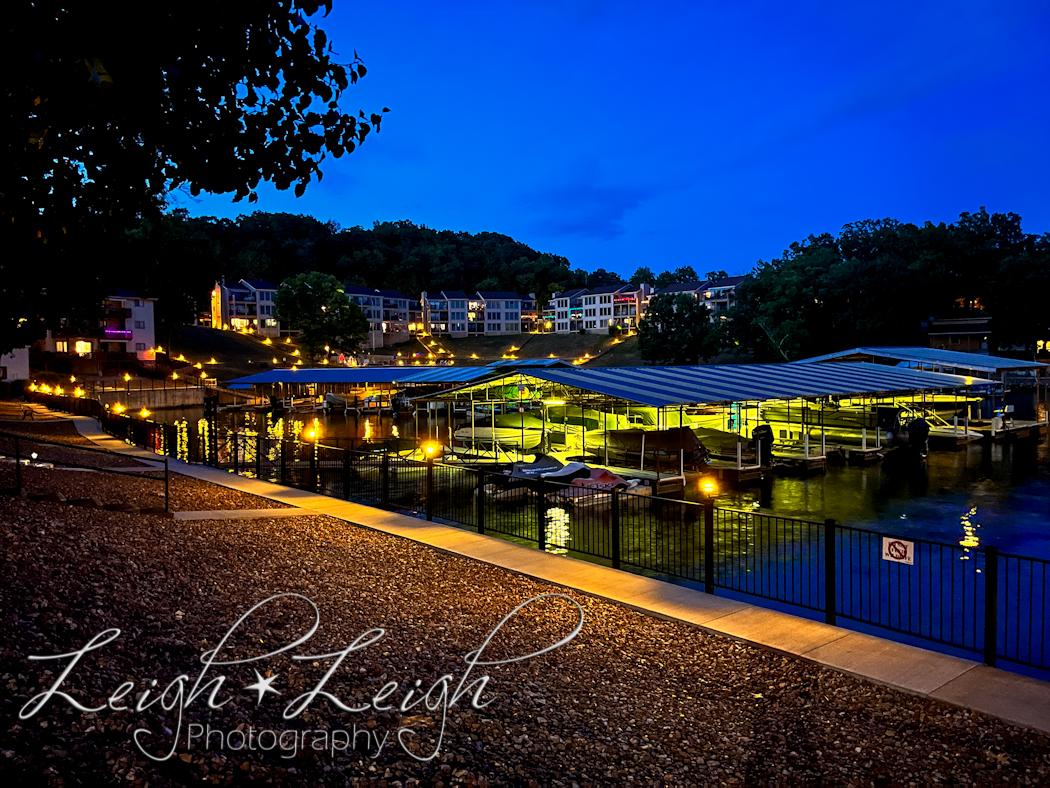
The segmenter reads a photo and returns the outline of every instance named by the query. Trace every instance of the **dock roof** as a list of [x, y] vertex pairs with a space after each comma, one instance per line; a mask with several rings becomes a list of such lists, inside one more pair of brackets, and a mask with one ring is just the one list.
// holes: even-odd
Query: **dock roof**
[[654, 407], [703, 403], [725, 403], [827, 396], [855, 396], [931, 390], [960, 389], [993, 385], [989, 382], [963, 377], [867, 363], [841, 363], [837, 364], [759, 364], [650, 367], [560, 368], [532, 368], [509, 374], [496, 374], [467, 386], [442, 392], [441, 399], [453, 398], [456, 392], [505, 379], [523, 377]]
[[276, 383], [309, 383], [330, 384], [355, 383], [392, 383], [400, 381], [421, 370], [413, 368], [382, 366], [345, 367], [327, 367], [275, 369], [231, 380], [230, 385], [240, 388], [246, 385], [256, 385]]
[[902, 367], [917, 365], [932, 367], [937, 371], [946, 370], [960, 370], [991, 373], [1045, 368], [1046, 364], [981, 354], [911, 346], [864, 346], [806, 359], [795, 363], [802, 364], [851, 361], [893, 362]]

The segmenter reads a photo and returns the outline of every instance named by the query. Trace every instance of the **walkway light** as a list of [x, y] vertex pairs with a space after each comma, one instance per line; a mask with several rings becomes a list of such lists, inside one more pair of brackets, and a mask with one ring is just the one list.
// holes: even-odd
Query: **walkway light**
[[75, 383], [76, 382], [76, 378], [75, 375], [71, 375], [70, 377], [70, 381], [71, 383]]
[[126, 406], [118, 402], [113, 405], [112, 409], [115, 413], [120, 414], [124, 413], [126, 410]]
[[130, 381], [132, 377], [129, 373], [125, 373], [123, 377], [123, 378], [126, 382]]
[[138, 414], [142, 418], [147, 418], [152, 414], [147, 408], [143, 407]]
[[277, 357], [273, 357], [272, 359], [272, 363], [276, 365], [277, 364], [279, 363]]
[[202, 379], [206, 379], [207, 377], [207, 372], [202, 370], [200, 374], [200, 376]]
[[263, 340], [263, 344], [268, 345], [272, 345], [272, 341], [268, 336], [267, 338]]
[[715, 478], [710, 476], [706, 476], [700, 479], [700, 491], [707, 497], [712, 497], [718, 493], [718, 484]]
[[74, 389], [73, 394], [74, 397], [81, 398], [85, 397], [85, 390], [78, 386]]
[[438, 451], [439, 445], [433, 442], [428, 442], [423, 447], [424, 451], [428, 458], [433, 457]]

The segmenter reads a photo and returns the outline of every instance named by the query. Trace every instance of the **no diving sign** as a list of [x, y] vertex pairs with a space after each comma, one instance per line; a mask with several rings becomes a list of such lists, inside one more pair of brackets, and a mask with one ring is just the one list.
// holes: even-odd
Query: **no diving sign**
[[890, 561], [910, 565], [914, 565], [914, 543], [889, 537], [883, 537], [882, 544], [882, 559]]

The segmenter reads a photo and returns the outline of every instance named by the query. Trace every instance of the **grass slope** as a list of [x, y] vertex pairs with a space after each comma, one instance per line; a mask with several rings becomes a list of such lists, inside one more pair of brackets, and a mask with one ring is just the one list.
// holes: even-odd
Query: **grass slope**
[[[180, 354], [184, 355], [190, 364], [201, 362], [210, 373], [222, 381], [263, 371], [272, 367], [272, 357], [277, 356], [281, 366], [287, 366], [295, 348], [277, 341], [271, 346], [265, 345], [261, 340], [233, 332], [198, 326], [184, 326], [172, 334], [169, 358], [173, 360]], [[212, 356], [221, 363], [211, 365], [206, 363]]]

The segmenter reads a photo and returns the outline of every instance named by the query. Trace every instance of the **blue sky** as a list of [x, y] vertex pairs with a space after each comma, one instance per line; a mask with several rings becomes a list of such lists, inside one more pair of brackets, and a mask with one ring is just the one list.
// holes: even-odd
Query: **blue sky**
[[1050, 100], [1050, 2], [772, 3], [742, 2], [448, 2], [350, 3], [337, 1], [329, 18], [314, 17], [347, 60], [356, 48], [368, 68], [367, 76], [343, 95], [346, 110], [391, 108], [381, 131], [348, 157], [326, 159], [322, 184], [312, 183], [303, 198], [265, 186], [255, 207], [219, 195], [178, 202], [196, 215], [234, 216], [252, 210], [300, 212], [349, 226], [402, 218], [440, 229], [501, 232], [588, 270], [601, 267], [628, 275], [641, 264], [658, 271], [683, 265], [741, 273], [812, 233], [835, 232], [846, 222], [890, 216], [906, 222], [953, 221], [962, 211], [1012, 211], [1022, 215], [1027, 232], [1050, 232]]

